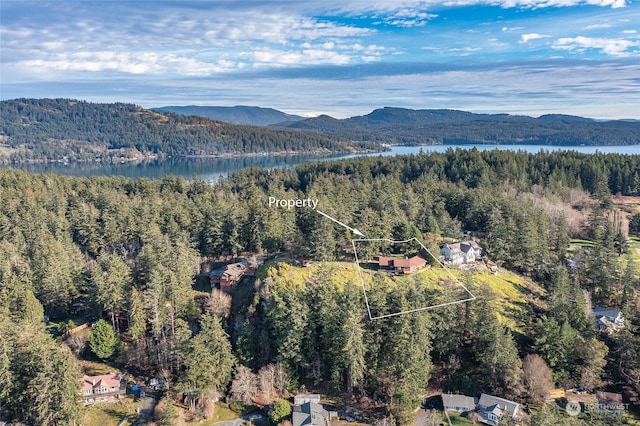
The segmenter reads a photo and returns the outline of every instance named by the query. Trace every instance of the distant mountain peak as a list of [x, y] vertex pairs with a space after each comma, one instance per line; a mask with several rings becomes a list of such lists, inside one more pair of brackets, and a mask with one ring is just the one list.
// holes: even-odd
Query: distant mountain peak
[[304, 117], [285, 113], [272, 108], [266, 108], [254, 106], [237, 105], [232, 107], [222, 106], [205, 106], [192, 105], [188, 106], [166, 106], [152, 109], [155, 111], [164, 113], [169, 112], [184, 115], [192, 115], [204, 117], [214, 120], [235, 124], [261, 126], [267, 126], [278, 123], [285, 122], [293, 122], [303, 120]]

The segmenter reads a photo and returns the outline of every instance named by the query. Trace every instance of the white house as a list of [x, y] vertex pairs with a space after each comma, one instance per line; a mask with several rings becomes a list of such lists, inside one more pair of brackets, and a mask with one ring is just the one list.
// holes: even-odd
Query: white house
[[515, 402], [498, 397], [486, 394], [482, 394], [478, 403], [478, 412], [481, 418], [481, 422], [494, 426], [499, 423], [500, 419], [505, 415], [505, 413], [515, 420], [518, 415], [519, 404]]
[[473, 239], [456, 243], [446, 244], [440, 249], [440, 253], [444, 260], [453, 264], [457, 264], [474, 262], [482, 257], [482, 249]]
[[605, 334], [616, 332], [624, 327], [624, 318], [621, 311], [609, 308], [599, 306], [595, 306], [593, 310], [594, 315], [597, 327], [601, 333], [607, 333]]

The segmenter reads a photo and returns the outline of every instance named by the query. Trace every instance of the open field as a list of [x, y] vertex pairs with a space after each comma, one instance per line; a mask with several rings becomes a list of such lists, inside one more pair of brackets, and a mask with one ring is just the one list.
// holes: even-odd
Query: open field
[[88, 426], [117, 426], [121, 420], [128, 416], [128, 422], [123, 423], [123, 425], [127, 425], [132, 424], [136, 417], [135, 408], [140, 405], [132, 400], [130, 397], [125, 397], [116, 403], [97, 403], [87, 409], [84, 416], [82, 424]]

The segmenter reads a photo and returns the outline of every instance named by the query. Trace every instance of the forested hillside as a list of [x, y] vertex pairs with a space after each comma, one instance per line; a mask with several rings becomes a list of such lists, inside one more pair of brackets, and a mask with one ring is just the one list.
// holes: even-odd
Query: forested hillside
[[241, 124], [257, 126], [266, 126], [287, 121], [291, 122], [304, 119], [304, 117], [284, 113], [280, 111], [270, 108], [264, 108], [249, 106], [235, 106], [231, 107], [211, 106], [200, 106], [193, 105], [189, 106], [168, 106], [153, 108], [154, 111], [165, 113], [169, 112], [184, 115], [193, 115], [205, 117], [213, 120], [226, 122], [233, 124]]
[[188, 156], [296, 152], [353, 152], [359, 148], [345, 139], [307, 132], [303, 133], [291, 130], [278, 130], [247, 126], [240, 126], [214, 121], [201, 117], [159, 113], [130, 104], [99, 104], [66, 99], [18, 99], [0, 102], [0, 161], [16, 162], [33, 160], [46, 161], [56, 160], [81, 161], [126, 157], [131, 158], [146, 156]]
[[[503, 151], [450, 150], [443, 154], [369, 158], [309, 164], [290, 170], [244, 169], [212, 187], [202, 180], [167, 176], [163, 180], [37, 175], [11, 169], [0, 169], [0, 354], [0, 411], [3, 419], [43, 425], [80, 423], [82, 412], [76, 398], [82, 361], [99, 359], [123, 369], [144, 370], [165, 378], [170, 385], [164, 396], [165, 403], [190, 401], [192, 418], [208, 416], [217, 397], [240, 401], [258, 398], [267, 404], [287, 390], [319, 390], [354, 399], [398, 424], [408, 424], [428, 385], [455, 393], [489, 392], [528, 403], [539, 403], [545, 394], [532, 385], [529, 366], [534, 362], [550, 376], [549, 386], [621, 387], [638, 396], [640, 388], [628, 378], [640, 374], [640, 291], [636, 255], [629, 251], [622, 222], [612, 211], [611, 194], [640, 195], [640, 156], [582, 154], [570, 152], [528, 154]], [[477, 299], [462, 305], [369, 321], [359, 281], [355, 281], [349, 232], [310, 209], [278, 209], [268, 206], [268, 197], [318, 199], [321, 210], [354, 226], [370, 238], [419, 239], [434, 252], [443, 239], [462, 237], [461, 229], [480, 235], [480, 242], [500, 271], [496, 277], [485, 272], [458, 273], [459, 278], [475, 292]], [[193, 278], [216, 262], [240, 256], [266, 258], [255, 280], [242, 283], [228, 296]], [[103, 320], [99, 328], [114, 331], [119, 343], [106, 349], [69, 338], [58, 344], [70, 319], [77, 322]], [[397, 313], [410, 303], [431, 303], [439, 296], [415, 285], [373, 291], [371, 298]], [[589, 302], [623, 310], [627, 325], [619, 334], [601, 338], [585, 311]], [[595, 414], [570, 420], [576, 425], [620, 424]], [[552, 412], [528, 410], [525, 425], [542, 416], [555, 425]], [[568, 245], [571, 237], [588, 238], [590, 247], [582, 251]], [[175, 412], [165, 411], [164, 424], [175, 424]], [[294, 265], [303, 256], [313, 260], [309, 268]], [[42, 323], [45, 314], [58, 328]], [[578, 265], [566, 268], [568, 257]]]
[[577, 145], [623, 145], [640, 144], [640, 122], [632, 122], [620, 120], [608, 121], [597, 121], [575, 116], [561, 115], [544, 115], [538, 118], [504, 114], [477, 114], [453, 110], [414, 110], [389, 107], [375, 110], [369, 114], [340, 120], [328, 116], [324, 116], [278, 125], [287, 128], [319, 132], [352, 140], [407, 145], [455, 143], [506, 144]]

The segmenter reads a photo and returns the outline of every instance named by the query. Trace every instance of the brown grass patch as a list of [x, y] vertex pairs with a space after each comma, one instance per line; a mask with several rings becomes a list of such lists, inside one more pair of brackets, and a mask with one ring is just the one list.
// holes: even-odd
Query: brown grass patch
[[626, 212], [632, 214], [640, 213], [640, 196], [627, 196], [617, 195], [612, 197], [613, 204], [617, 207]]

